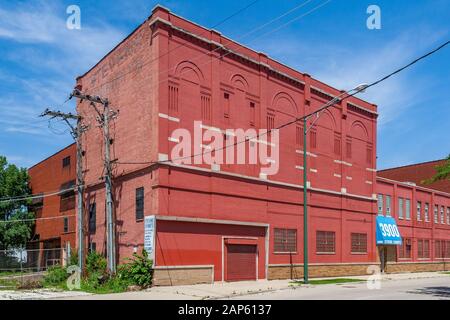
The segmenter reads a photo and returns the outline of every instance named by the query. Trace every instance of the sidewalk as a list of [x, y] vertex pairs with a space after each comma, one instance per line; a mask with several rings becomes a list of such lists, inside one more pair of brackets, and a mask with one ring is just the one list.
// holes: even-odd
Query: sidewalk
[[[120, 300], [124, 299], [129, 300], [195, 300], [228, 298], [243, 295], [256, 294], [264, 292], [284, 290], [294, 290], [296, 286], [291, 283], [292, 280], [260, 280], [258, 281], [252, 281], [225, 283], [219, 282], [212, 284], [205, 284], [184, 286], [162, 287], [154, 287], [144, 291], [102, 295], [85, 295], [73, 297], [65, 296], [57, 299], [61, 299]], [[428, 272], [424, 273], [407, 273], [382, 275], [382, 281], [415, 279], [444, 277], [450, 277], [448, 274], [444, 274], [440, 272]], [[331, 279], [345, 278], [358, 279], [362, 281], [368, 280], [370, 276], [350, 276], [346, 277], [339, 277]], [[311, 280], [322, 280], [331, 278], [315, 278]], [[302, 287], [308, 287], [314, 285], [302, 285]], [[332, 286], [337, 284], [328, 284]]]

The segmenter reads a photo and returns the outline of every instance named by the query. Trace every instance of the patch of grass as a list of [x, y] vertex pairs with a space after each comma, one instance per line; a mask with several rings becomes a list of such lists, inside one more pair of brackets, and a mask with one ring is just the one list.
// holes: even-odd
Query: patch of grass
[[450, 275], [450, 272], [445, 271], [447, 272], [442, 272], [440, 273]]
[[[335, 284], [348, 283], [357, 282], [361, 282], [365, 281], [360, 279], [346, 278], [334, 278], [330, 279], [312, 280], [311, 281], [310, 279], [308, 284], [315, 285]], [[304, 281], [300, 280], [296, 281], [292, 281], [291, 284], [294, 285], [300, 285], [304, 284]]]
[[0, 279], [0, 290], [16, 290], [19, 285], [20, 284], [18, 280], [14, 279]]

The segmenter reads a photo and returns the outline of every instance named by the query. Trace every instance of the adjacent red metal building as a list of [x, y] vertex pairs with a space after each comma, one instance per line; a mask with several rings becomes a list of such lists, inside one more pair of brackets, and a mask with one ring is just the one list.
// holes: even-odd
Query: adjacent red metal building
[[[279, 141], [260, 138], [245, 142], [247, 158], [251, 146], [279, 148], [279, 157], [269, 163], [280, 165], [277, 174], [266, 175], [262, 164], [204, 164], [174, 163], [173, 151], [182, 139], [172, 134], [180, 128], [195, 136], [195, 121], [201, 121], [200, 133], [208, 130], [219, 133], [225, 142], [235, 138], [226, 129], [272, 129], [315, 110], [342, 92], [233, 41], [213, 30], [209, 30], [180, 17], [158, 5], [147, 20], [77, 81], [84, 92], [108, 98], [112, 107], [120, 112], [111, 126], [114, 167], [114, 202], [118, 259], [122, 259], [143, 248], [146, 223], [154, 224], [154, 231], [145, 235], [154, 249], [155, 283], [160, 285], [257, 279], [300, 278], [303, 271], [303, 184], [308, 183], [309, 219], [308, 237], [311, 276], [366, 274], [368, 266], [378, 263], [378, 251], [375, 239], [377, 214], [396, 216], [402, 233], [409, 239], [404, 246], [387, 249], [389, 271], [437, 270], [446, 267], [442, 262], [450, 255], [423, 254], [427, 247], [431, 253], [438, 239], [450, 248], [450, 223], [415, 223], [413, 212], [417, 198], [450, 210], [450, 194], [376, 177], [376, 139], [377, 107], [353, 96], [324, 112], [308, 135], [308, 181], [303, 181], [303, 146], [301, 122], [280, 129]], [[92, 126], [83, 136], [86, 189], [87, 229], [86, 246], [105, 253], [105, 193], [103, 180], [102, 130]], [[78, 112], [86, 119], [95, 119], [95, 110], [84, 100], [77, 105]], [[207, 153], [209, 143], [194, 141], [191, 154]], [[406, 219], [406, 200], [397, 206], [399, 198], [409, 199], [410, 218]], [[420, 255], [405, 253], [421, 248]], [[404, 219], [397, 216], [401, 206]]]

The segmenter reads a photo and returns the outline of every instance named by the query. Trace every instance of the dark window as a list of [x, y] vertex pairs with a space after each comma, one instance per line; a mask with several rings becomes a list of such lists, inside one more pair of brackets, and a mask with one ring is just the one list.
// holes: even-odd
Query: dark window
[[274, 231], [274, 252], [280, 253], [297, 252], [297, 231], [294, 229], [281, 229], [275, 228]]
[[354, 253], [367, 253], [367, 234], [365, 233], [351, 233], [351, 252]]
[[95, 233], [96, 231], [96, 203], [94, 202], [89, 205], [89, 233]]
[[69, 219], [68, 217], [64, 217], [63, 222], [64, 220], [64, 233], [70, 232], [69, 231]]
[[335, 252], [335, 232], [325, 231], [317, 231], [316, 236], [316, 252], [319, 253], [327, 253], [334, 254]]
[[71, 159], [70, 156], [68, 156], [62, 159], [62, 164], [63, 168], [69, 167], [71, 163]]
[[409, 238], [404, 238], [401, 246], [399, 246], [399, 258], [406, 259], [410, 259], [411, 257], [412, 248], [411, 239]]
[[144, 219], [144, 188], [142, 187], [136, 189], [136, 220], [140, 220]]
[[94, 242], [90, 242], [89, 245], [89, 252], [96, 252], [96, 243]]

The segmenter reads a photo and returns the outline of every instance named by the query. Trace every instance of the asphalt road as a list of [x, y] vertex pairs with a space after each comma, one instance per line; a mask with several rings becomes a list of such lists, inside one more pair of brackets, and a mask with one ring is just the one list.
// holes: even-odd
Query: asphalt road
[[398, 299], [405, 300], [450, 300], [450, 277], [445, 277], [401, 280], [395, 280], [381, 281], [381, 289], [368, 289], [366, 282], [341, 284], [319, 285], [304, 287], [297, 287], [293, 289], [278, 290], [278, 291], [247, 295], [235, 297], [232, 299], [266, 300], [264, 299], [285, 300], [394, 300]]

